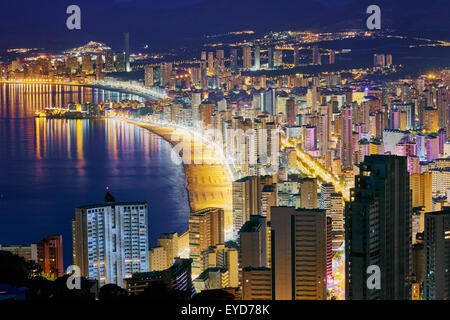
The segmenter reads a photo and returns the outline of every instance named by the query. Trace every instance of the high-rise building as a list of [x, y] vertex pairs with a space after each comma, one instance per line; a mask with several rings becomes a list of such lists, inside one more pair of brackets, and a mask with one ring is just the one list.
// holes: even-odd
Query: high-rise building
[[210, 103], [201, 103], [199, 107], [199, 119], [203, 125], [203, 127], [207, 129], [211, 127], [212, 121], [212, 117], [214, 110], [214, 104]]
[[224, 244], [218, 244], [218, 245], [210, 247], [206, 250], [202, 252], [203, 270], [206, 270], [210, 268], [219, 268], [227, 270], [228, 284], [229, 287], [238, 287], [238, 252], [237, 248], [225, 246]]
[[323, 114], [319, 116], [319, 126], [318, 130], [319, 134], [319, 148], [320, 156], [324, 156], [326, 153], [328, 149], [329, 135], [330, 135], [329, 124], [328, 114]]
[[154, 71], [153, 67], [148, 67], [150, 66], [146, 67], [145, 68], [145, 86], [148, 87], [152, 87], [154, 84]]
[[294, 46], [293, 61], [293, 63], [294, 67], [299, 65], [299, 48], [298, 46]]
[[271, 184], [273, 185], [264, 185], [262, 190], [261, 193], [261, 208], [260, 212], [262, 216], [266, 217], [269, 222], [270, 220], [271, 215], [271, 211], [270, 211], [272, 206], [276, 206], [277, 202], [277, 189], [276, 184]]
[[224, 71], [225, 54], [223, 49], [220, 49], [216, 50], [216, 57], [219, 70], [220, 73]]
[[312, 64], [315, 65], [320, 65], [321, 63], [321, 57], [319, 49], [317, 45], [313, 47], [312, 56]]
[[224, 210], [221, 208], [208, 208], [192, 212], [189, 217], [189, 235], [190, 257], [193, 260], [192, 265], [192, 276], [199, 276], [203, 270], [202, 252], [208, 249], [209, 247], [224, 243]]
[[208, 52], [207, 67], [208, 72], [209, 74], [213, 74], [215, 73], [214, 62], [214, 52]]
[[116, 67], [116, 71], [121, 72], [125, 72], [126, 70], [126, 62], [125, 53], [121, 52], [116, 54], [116, 61], [115, 59]]
[[296, 123], [296, 117], [297, 113], [296, 111], [295, 100], [293, 99], [288, 99], [286, 102], [286, 110], [287, 122], [289, 126], [294, 126]]
[[388, 67], [392, 66], [393, 61], [392, 58], [392, 54], [387, 54], [386, 57], [386, 66]]
[[103, 55], [97, 55], [96, 60], [96, 80], [99, 81], [103, 80], [104, 77], [103, 72]]
[[72, 223], [73, 237], [73, 258], [74, 264], [80, 267], [81, 275], [90, 279], [95, 279], [99, 281], [100, 286], [111, 283], [123, 287], [123, 280], [130, 277], [137, 272], [145, 272], [149, 270], [148, 251], [148, 207], [146, 202], [116, 202], [108, 193], [104, 204], [89, 205], [76, 208], [75, 213], [75, 218]]
[[260, 208], [260, 193], [259, 178], [254, 176], [248, 176], [235, 181], [232, 184], [232, 203], [233, 225], [234, 232], [237, 233], [245, 223], [249, 220], [251, 215], [258, 215]]
[[273, 69], [274, 67], [274, 49], [273, 47], [269, 47], [268, 50], [268, 67], [269, 69]]
[[277, 111], [276, 90], [274, 88], [270, 88], [260, 94], [263, 96], [261, 98], [262, 112], [265, 112], [271, 115], [277, 115]]
[[242, 300], [272, 300], [273, 296], [272, 283], [272, 271], [270, 268], [260, 267], [262, 268], [244, 267], [242, 273]]
[[164, 270], [168, 268], [168, 266], [165, 248], [161, 246], [158, 246], [150, 248], [149, 253], [149, 271], [160, 271]]
[[260, 70], [260, 47], [258, 44], [255, 48], [255, 52], [254, 53], [255, 57], [254, 68], [256, 70]]
[[[346, 300], [371, 300], [375, 299], [402, 300], [410, 300], [411, 252], [411, 199], [406, 157], [382, 155], [369, 155], [360, 165], [360, 172], [355, 178], [355, 187], [351, 189], [350, 202], [346, 203], [345, 216], [346, 282]], [[367, 286], [367, 282], [372, 271], [368, 272], [369, 266], [379, 266], [379, 272], [380, 288]]]
[[244, 46], [243, 49], [243, 69], [250, 69], [252, 65], [252, 58], [251, 47], [249, 46]]
[[47, 274], [52, 275], [55, 277], [61, 277], [64, 273], [63, 262], [63, 258], [62, 235], [51, 235], [46, 237], [41, 241], [37, 245], [37, 262], [41, 267], [43, 272]]
[[275, 50], [273, 54], [273, 59], [275, 68], [283, 65], [283, 51], [281, 50]]
[[410, 188], [412, 191], [412, 207], [423, 207], [425, 212], [432, 212], [432, 172], [425, 172], [421, 174], [417, 173], [410, 176]]
[[230, 67], [231, 71], [235, 72], [237, 69], [238, 68], [238, 64], [237, 59], [238, 61], [237, 49], [231, 49], [230, 52]]
[[332, 49], [330, 52], [329, 59], [329, 64], [334, 64], [335, 62], [335, 53]]
[[176, 257], [179, 257], [179, 254], [178, 233], [174, 232], [175, 233], [165, 233], [158, 237], [157, 242], [158, 240], [158, 245], [164, 248], [166, 259], [166, 265], [168, 269], [173, 263]]
[[425, 300], [446, 300], [450, 299], [450, 213], [450, 209], [438, 212], [430, 212], [425, 214], [424, 245], [424, 294], [423, 296]]
[[315, 209], [296, 209], [292, 207], [273, 207], [271, 226], [273, 286], [274, 299], [279, 300], [326, 300], [327, 264], [327, 223], [325, 210]]
[[428, 107], [424, 108], [423, 113], [424, 121], [423, 119], [424, 129], [428, 132], [437, 132], [439, 128], [438, 127], [438, 109], [436, 109], [432, 107]]
[[107, 51], [105, 55], [105, 72], [111, 72], [115, 71], [114, 62], [114, 53], [111, 51]]
[[267, 221], [265, 217], [255, 215], [251, 215], [249, 221], [247, 221], [239, 231], [240, 241], [240, 264], [242, 268], [249, 267], [268, 267], [268, 256]]
[[165, 62], [161, 64], [160, 71], [161, 75], [160, 76], [160, 83], [162, 86], [166, 86], [169, 85], [172, 72], [173, 65], [174, 64]]
[[300, 186], [301, 206], [302, 208], [309, 209], [313, 209], [318, 208], [318, 202], [317, 189], [318, 191], [317, 179], [313, 178], [304, 178], [306, 179], [302, 179]]
[[125, 70], [126, 72], [130, 72], [131, 71], [130, 60], [130, 37], [129, 32], [125, 32], [124, 35], [124, 44], [125, 62]]
[[331, 218], [332, 223], [331, 227], [332, 243], [332, 247], [333, 251], [337, 251], [343, 243], [345, 230], [344, 229], [344, 205], [343, 198], [341, 193], [335, 193], [334, 185], [330, 184], [322, 184], [319, 202], [319, 208], [326, 210], [327, 217]]
[[384, 54], [374, 54], [374, 67], [379, 67], [384, 68], [386, 64], [386, 59]]
[[87, 54], [82, 56], [82, 65], [81, 63], [82, 68], [82, 72], [90, 74], [93, 73], [94, 69], [93, 67], [92, 56]]
[[437, 98], [438, 120], [438, 128], [443, 129], [447, 129], [449, 125], [450, 121], [450, 92], [448, 87], [442, 87], [438, 89]]
[[342, 127], [341, 152], [340, 153], [341, 155], [342, 167], [345, 168], [351, 167], [353, 163], [353, 155], [352, 132], [352, 106], [347, 106], [342, 109], [342, 115], [343, 113], [342, 122], [343, 120]]

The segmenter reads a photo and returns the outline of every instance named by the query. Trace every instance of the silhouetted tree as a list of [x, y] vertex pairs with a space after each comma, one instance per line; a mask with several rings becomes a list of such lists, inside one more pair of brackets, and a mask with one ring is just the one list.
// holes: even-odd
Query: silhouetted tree
[[24, 259], [24, 258], [6, 251], [0, 251], [0, 283], [7, 284], [18, 287], [24, 285], [27, 280], [35, 275], [40, 274], [42, 270], [39, 265], [32, 261], [28, 261]]
[[215, 289], [211, 290], [204, 290], [197, 294], [192, 297], [192, 300], [222, 300], [234, 300], [234, 295], [224, 290], [220, 289]]
[[107, 284], [102, 287], [101, 288], [99, 294], [99, 299], [102, 300], [117, 300], [124, 299], [128, 297], [128, 292], [122, 288], [114, 284]]
[[147, 288], [145, 288], [143, 295], [137, 295], [132, 297], [133, 299], [146, 300], [188, 300], [190, 297], [190, 293], [188, 292], [176, 290], [168, 287], [163, 280], [157, 280], [159, 281], [154, 281], [149, 284]]

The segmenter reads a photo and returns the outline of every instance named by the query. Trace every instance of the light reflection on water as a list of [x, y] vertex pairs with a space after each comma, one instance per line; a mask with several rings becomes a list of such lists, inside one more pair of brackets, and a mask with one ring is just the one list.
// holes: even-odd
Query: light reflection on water
[[123, 93], [107, 92], [103, 90], [71, 86], [41, 85], [10, 85], [0, 84], [0, 244], [35, 243], [48, 234], [63, 234], [65, 266], [71, 263], [71, 221], [76, 206], [102, 202], [106, 185], [118, 201], [145, 200], [149, 202], [149, 220], [151, 244], [155, 245], [155, 239], [163, 232], [184, 232], [187, 228], [189, 207], [183, 167], [170, 162], [170, 144], [147, 130], [115, 120], [66, 120], [33, 118], [34, 113], [46, 106], [60, 106], [72, 102], [97, 102], [107, 99], [118, 99], [135, 98]]

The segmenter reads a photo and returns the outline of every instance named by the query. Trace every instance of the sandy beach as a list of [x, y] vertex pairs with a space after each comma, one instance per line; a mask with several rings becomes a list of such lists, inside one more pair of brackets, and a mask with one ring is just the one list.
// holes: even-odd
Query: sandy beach
[[207, 147], [206, 143], [196, 141], [195, 152], [191, 135], [186, 132], [179, 138], [180, 129], [171, 128], [131, 121], [126, 121], [132, 124], [142, 127], [160, 136], [178, 149], [185, 150], [191, 150], [190, 162], [184, 164], [185, 171], [190, 204], [192, 210], [194, 211], [209, 207], [219, 207], [224, 209], [225, 215], [225, 229], [228, 235], [232, 227], [232, 178], [229, 174], [225, 164], [213, 154]]

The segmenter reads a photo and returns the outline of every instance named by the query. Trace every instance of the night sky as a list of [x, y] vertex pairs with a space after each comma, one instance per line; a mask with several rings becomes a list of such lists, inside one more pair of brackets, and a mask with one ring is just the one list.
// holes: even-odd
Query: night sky
[[[170, 37], [188, 29], [187, 24], [179, 25], [174, 25], [170, 18], [162, 19], [153, 25], [151, 24], [155, 19], [154, 15], [161, 16], [158, 12], [174, 12], [182, 16], [185, 9], [194, 5], [203, 5], [204, 10], [211, 8], [211, 4], [227, 3], [238, 21], [239, 12], [246, 15], [249, 10], [242, 9], [243, 1], [250, 4], [246, 7], [253, 6], [256, 15], [262, 7], [270, 11], [272, 6], [280, 4], [271, 0], [247, 1], [225, 0], [96, 0], [15, 0], [13, 1], [0, 1], [0, 48], [23, 47], [33, 46], [60, 50], [92, 40], [107, 42], [113, 46], [120, 48], [121, 44], [116, 35], [127, 28], [140, 38], [146, 38], [153, 39]], [[70, 31], [66, 29], [66, 8], [73, 4], [80, 6], [82, 17], [82, 30]], [[353, 0], [283, 0], [290, 4], [303, 7], [309, 12], [311, 3], [317, 6], [330, 7], [347, 3]], [[234, 30], [232, 18], [226, 17], [224, 29], [230, 22], [230, 28]], [[214, 30], [214, 26], [209, 27], [208, 21], [200, 29], [206, 33], [209, 29]], [[218, 11], [218, 15], [227, 15], [222, 11]], [[146, 31], [145, 36], [140, 36], [140, 32]], [[252, 23], [251, 17], [249, 17], [249, 28]], [[189, 9], [186, 13], [189, 19]], [[299, 12], [299, 18], [303, 14]]]

